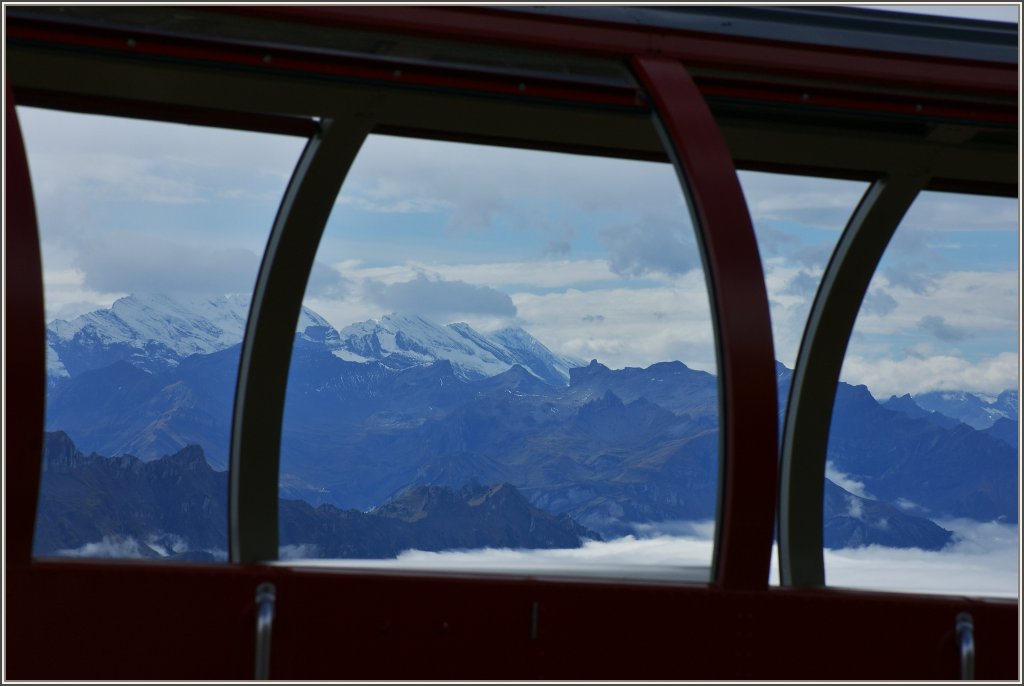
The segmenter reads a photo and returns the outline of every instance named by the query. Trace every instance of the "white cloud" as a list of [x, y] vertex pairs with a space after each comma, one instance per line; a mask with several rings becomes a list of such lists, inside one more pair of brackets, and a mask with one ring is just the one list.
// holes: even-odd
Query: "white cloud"
[[[1008, 272], [956, 271], [924, 275], [928, 280], [928, 288], [915, 288], [906, 281], [915, 275], [904, 273], [895, 281], [882, 274], [876, 274], [857, 319], [847, 356], [847, 371], [852, 383], [863, 383], [876, 390], [868, 379], [882, 375], [862, 376], [859, 371], [873, 361], [898, 360], [906, 356], [907, 350], [930, 350], [931, 354], [960, 359], [955, 368], [984, 365], [984, 360], [975, 351], [996, 346], [1015, 347], [1018, 324], [1016, 274]], [[782, 258], [771, 258], [765, 261], [766, 285], [769, 294], [776, 358], [792, 368], [820, 276], [820, 270], [805, 271]], [[917, 378], [916, 374], [902, 374], [914, 387], [931, 384], [933, 388], [958, 388], [941, 382], [941, 377]], [[1017, 377], [1004, 375], [1000, 384], [1016, 385], [1008, 382]], [[932, 348], [921, 348], [930, 340]], [[958, 372], [951, 380], [963, 378]], [[909, 388], [898, 392], [915, 392]]]
[[713, 548], [713, 540], [696, 536], [672, 536], [666, 535], [630, 536], [605, 542], [587, 541], [578, 549], [480, 549], [436, 552], [408, 550], [391, 560], [339, 560], [303, 559], [301, 565], [331, 568], [367, 568], [377, 570], [408, 570], [484, 573], [495, 573], [584, 577], [589, 576], [618, 579], [669, 579], [704, 582], [708, 580]]
[[453, 209], [453, 203], [447, 200], [425, 197], [410, 197], [407, 189], [401, 188], [395, 180], [379, 178], [370, 183], [357, 181], [352, 185], [348, 185], [339, 196], [337, 202], [342, 205], [350, 205], [364, 212], [377, 213], [429, 213]]
[[947, 326], [977, 334], [990, 333], [1011, 334], [1016, 331], [1019, 312], [1017, 308], [1017, 274], [1013, 272], [950, 271], [945, 273], [923, 275], [932, 283], [928, 289], [915, 289], [894, 281], [889, 275], [876, 276], [868, 293], [884, 293], [896, 300], [897, 306], [883, 316], [862, 311], [857, 319], [856, 330], [873, 334], [896, 334], [915, 328], [923, 317], [940, 317]]
[[383, 267], [364, 267], [359, 261], [348, 261], [339, 263], [334, 267], [349, 278], [355, 279], [366, 278], [389, 284], [410, 280], [421, 274], [440, 279], [484, 285], [494, 288], [522, 287], [527, 286], [540, 289], [561, 288], [601, 282], [621, 283], [622, 279], [610, 270], [606, 260], [543, 260], [534, 261], [490, 262], [470, 264], [430, 264], [411, 262]]
[[[138, 170], [137, 164], [147, 164], [149, 169], [161, 168], [174, 172], [173, 177], [180, 178], [182, 169], [222, 171], [232, 169], [284, 180], [290, 177], [305, 142], [303, 138], [217, 128], [65, 112], [43, 109], [18, 107], [18, 115], [32, 160], [45, 160], [65, 180], [80, 178], [107, 178], [119, 181], [111, 190], [116, 192], [130, 172]], [[118, 151], [131, 151], [128, 166], [117, 164], [97, 164], [89, 160], [107, 161], [106, 155], [119, 155]], [[120, 162], [122, 158], [113, 158], [109, 161]]]
[[185, 552], [189, 550], [189, 546], [187, 541], [181, 537], [173, 534], [151, 534], [146, 537], [146, 545], [151, 549], [161, 556], [166, 557], [173, 554]]
[[970, 333], [963, 329], [952, 326], [947, 322], [944, 316], [938, 315], [927, 315], [918, 321], [917, 326], [941, 341], [948, 342], [959, 342], [971, 337]]
[[[152, 533], [145, 536], [145, 541], [141, 542], [133, 536], [125, 536], [105, 535], [100, 541], [87, 543], [77, 548], [57, 550], [53, 555], [65, 557], [115, 559], [143, 559], [156, 560], [187, 552], [191, 549], [187, 540], [175, 534]], [[206, 549], [197, 551], [211, 554], [215, 561], [224, 562], [228, 559], [225, 549]]]
[[792, 265], [782, 258], [769, 258], [764, 262], [766, 289], [768, 293], [775, 353], [775, 358], [790, 368], [794, 366], [796, 357], [812, 302], [814, 293], [807, 285], [808, 278], [820, 280], [821, 270], [799, 268]]
[[864, 483], [852, 476], [839, 470], [832, 461], [827, 461], [826, 466], [825, 477], [836, 485], [853, 494], [865, 498], [872, 497], [866, 493]]
[[[376, 569], [421, 570], [542, 575], [549, 574], [601, 575], [612, 578], [704, 579], [712, 558], [714, 525], [710, 522], [673, 522], [636, 527], [641, 533], [603, 542], [588, 541], [578, 549], [530, 550], [497, 549], [433, 552], [409, 550], [394, 560], [303, 560], [302, 565], [326, 567], [358, 567]], [[823, 551], [828, 585], [871, 590], [1001, 597], [1017, 597], [1017, 529], [1015, 525], [958, 520], [939, 524], [956, 532], [954, 543], [941, 551], [885, 548], [878, 546]], [[778, 585], [777, 547], [772, 550], [770, 583]], [[685, 531], [687, 535], [670, 535], [670, 530]]]
[[641, 567], [647, 565], [701, 566], [710, 564], [713, 544], [711, 540], [688, 537], [659, 535], [651, 537], [628, 536], [605, 542], [588, 541], [579, 549], [526, 550], [492, 549], [452, 552], [428, 552], [412, 550], [404, 552], [398, 557], [398, 562], [416, 566], [427, 566], [509, 570], [513, 572], [516, 567], [563, 567], [567, 565], [599, 565], [603, 564]]
[[[192, 231], [197, 217], [216, 216], [204, 229], [217, 226], [220, 231], [237, 228], [232, 223], [239, 215], [252, 216], [255, 206], [269, 213], [264, 224], [246, 228], [259, 232], [266, 230], [304, 144], [302, 138], [27, 108], [17, 109], [25, 137], [40, 226], [49, 252], [55, 242], [78, 244], [91, 239], [90, 232], [125, 229], [135, 230], [151, 225], [166, 229], [169, 221], [175, 222], [174, 232]], [[230, 205], [233, 217], [223, 212]]]
[[790, 280], [783, 292], [787, 294], [797, 295], [806, 300], [813, 297], [817, 290], [821, 279], [821, 273], [813, 273], [805, 269], [800, 269], [798, 273]]
[[880, 317], [884, 317], [892, 312], [898, 307], [898, 303], [891, 295], [880, 289], [876, 289], [867, 293], [861, 305], [861, 311], [868, 315], [876, 315]]
[[[508, 325], [510, 317], [554, 351], [587, 360], [595, 358], [614, 368], [645, 366], [661, 361], [680, 360], [692, 367], [715, 373], [716, 365], [709, 305], [703, 273], [698, 269], [673, 279], [662, 277], [663, 286], [640, 287], [611, 273], [601, 260], [557, 261], [534, 263], [515, 262], [462, 265], [433, 265], [424, 269], [415, 263], [389, 267], [365, 267], [355, 261], [336, 264], [336, 269], [348, 279], [370, 285], [369, 293], [350, 292], [343, 298], [307, 297], [304, 304], [323, 315], [337, 327], [379, 316], [389, 309], [415, 307], [419, 313], [443, 323], [459, 317], [481, 332]], [[509, 293], [512, 309], [497, 301], [498, 288]], [[516, 292], [516, 287], [526, 283], [550, 292]], [[488, 295], [486, 307], [469, 307], [480, 294]], [[453, 292], [467, 290], [468, 299]], [[576, 283], [587, 288], [572, 288]]]
[[571, 243], [567, 240], [550, 240], [545, 246], [542, 252], [543, 255], [547, 257], [553, 257], [564, 258], [568, 256], [572, 250]]
[[341, 298], [346, 296], [352, 288], [352, 283], [341, 275], [335, 268], [318, 261], [314, 261], [306, 286], [306, 294], [312, 297]]
[[142, 544], [133, 537], [124, 537], [104, 536], [101, 541], [88, 543], [78, 548], [72, 549], [61, 549], [56, 552], [57, 556], [77, 557], [100, 558], [137, 559], [144, 558]]
[[999, 521], [984, 522], [963, 518], [937, 520], [938, 525], [955, 532], [952, 548], [965, 554], [987, 555], [1014, 548], [1019, 542], [1019, 527], [1015, 524]]
[[693, 538], [705, 541], [713, 540], [715, 534], [716, 524], [714, 520], [698, 521], [678, 520], [680, 521], [669, 521], [638, 523], [633, 523], [632, 527], [640, 538], [647, 538], [665, 536], [672, 536], [686, 538]]
[[895, 505], [904, 510], [910, 512], [918, 512], [923, 511], [923, 507], [911, 500], [902, 497], [895, 500]]
[[251, 290], [259, 258], [277, 203], [304, 143], [298, 138], [19, 107], [18, 113], [25, 135], [40, 226], [44, 265], [44, 282], [49, 316], [66, 316], [108, 305], [120, 295], [146, 290], [225, 293]]
[[896, 235], [896, 239], [902, 234], [920, 234], [923, 240], [930, 240], [938, 233], [953, 231], [1016, 231], [1019, 223], [1017, 199], [990, 196], [972, 195], [925, 191], [918, 197], [904, 218]]
[[121, 232], [104, 234], [95, 238], [81, 247], [76, 266], [83, 272], [83, 286], [87, 289], [100, 292], [215, 293], [249, 292], [253, 288], [259, 264], [259, 257], [251, 251], [243, 248], [212, 249], [140, 234]]
[[679, 360], [691, 367], [715, 373], [717, 368], [709, 306], [702, 274], [690, 272], [671, 287], [594, 289], [586, 291], [574, 289], [547, 294], [513, 293], [512, 298], [517, 307], [521, 325], [553, 350], [585, 360], [596, 359], [612, 368], [645, 367], [657, 362]]
[[471, 284], [461, 281], [448, 281], [427, 278], [424, 274], [419, 274], [413, 280], [388, 284], [368, 280], [363, 282], [363, 295], [387, 311], [414, 314], [439, 321], [445, 321], [462, 316], [482, 315], [513, 318], [516, 314], [516, 308], [509, 295], [489, 287]]
[[589, 213], [620, 212], [623, 207], [664, 207], [687, 222], [682, 192], [672, 167], [666, 164], [374, 135], [366, 140], [342, 191], [343, 203], [380, 209], [419, 211], [448, 210], [447, 227], [457, 232], [490, 229], [499, 221], [525, 228], [556, 228], [560, 235], [565, 227], [550, 213], [537, 211], [547, 203], [556, 201], [561, 208]]
[[142, 159], [136, 154], [104, 152], [77, 153], [65, 151], [48, 153], [34, 153], [32, 157], [34, 192], [44, 198], [53, 199], [57, 197], [91, 203], [137, 201], [158, 204], [189, 204], [205, 202], [207, 198], [201, 187], [192, 179], [173, 174], [173, 170], [162, 170], [155, 161]]
[[311, 543], [306, 543], [302, 544], [292, 544], [279, 546], [279, 559], [284, 560], [307, 559], [314, 559], [319, 557], [318, 545]]
[[689, 225], [675, 226], [662, 223], [650, 217], [641, 217], [639, 222], [605, 227], [600, 232], [600, 238], [608, 253], [608, 263], [612, 271], [625, 277], [638, 277], [654, 274], [678, 275], [700, 266], [700, 258], [692, 229]]
[[[761, 225], [773, 222], [791, 222], [821, 231], [835, 233], [844, 227], [868, 185], [863, 182], [758, 172], [744, 171], [739, 175], [745, 197], [760, 240], [763, 229]], [[769, 247], [773, 244], [769, 234]]]
[[69, 268], [56, 270], [44, 270], [44, 289], [46, 316], [47, 322], [57, 319], [70, 320], [80, 315], [100, 309], [109, 308], [115, 300], [129, 294], [121, 291], [110, 293], [96, 291], [85, 287], [85, 273], [78, 269]]
[[864, 306], [858, 317], [844, 363], [841, 378], [849, 383], [866, 385], [876, 397], [885, 398], [893, 394], [918, 393], [936, 390], [958, 390], [994, 394], [1017, 385], [1018, 357], [1016, 351], [1018, 325], [1017, 274], [1008, 272], [958, 271], [928, 275], [931, 286], [920, 291], [877, 274], [867, 296], [866, 303], [884, 299], [883, 308]]
[[889, 591], [999, 597], [1018, 597], [1018, 527], [1012, 524], [985, 523], [968, 520], [937, 521], [940, 526], [955, 531], [953, 544], [940, 551], [925, 551], [918, 549], [897, 549], [878, 546], [825, 551], [826, 582], [828, 586]]
[[959, 357], [944, 355], [921, 357], [905, 357], [897, 359], [852, 354], [847, 356], [842, 369], [841, 380], [856, 385], [865, 384], [875, 397], [881, 399], [906, 393], [915, 394], [938, 390], [960, 390], [995, 395], [1003, 390], [1017, 387], [1018, 359], [1016, 352], [1006, 352], [972, 362]]

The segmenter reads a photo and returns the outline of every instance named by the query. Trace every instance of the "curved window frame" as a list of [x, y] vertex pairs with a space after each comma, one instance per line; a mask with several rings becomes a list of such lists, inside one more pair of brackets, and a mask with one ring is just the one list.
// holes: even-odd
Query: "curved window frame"
[[855, 320], [873, 274], [889, 241], [906, 212], [931, 176], [925, 171], [894, 173], [869, 185], [843, 231], [820, 281], [808, 318], [794, 368], [784, 420], [780, 446], [780, 469], [778, 545], [780, 582], [784, 586], [817, 587], [825, 586], [822, 523], [826, 455], [833, 407], [841, 369]]
[[[890, 242], [908, 212], [925, 191], [949, 190], [943, 183], [936, 183], [926, 155], [906, 161], [906, 166], [874, 181], [864, 194], [840, 236], [817, 289], [798, 352], [784, 418], [780, 446], [780, 479], [778, 525], [778, 552], [780, 585], [808, 588], [826, 588], [823, 533], [823, 511], [827, 453], [839, 378], [857, 318], [872, 280]], [[990, 196], [1007, 197], [996, 189], [984, 188]]]
[[[905, 160], [904, 165], [876, 179], [865, 193], [843, 231], [823, 275], [813, 301], [796, 360], [781, 434], [778, 527], [778, 550], [780, 585], [809, 588], [826, 587], [822, 521], [827, 449], [840, 373], [858, 314], [874, 274], [891, 239], [907, 212], [924, 190], [950, 190], [934, 178], [931, 155], [923, 151], [918, 158]], [[991, 195], [1005, 196], [1001, 189], [981, 188]]]
[[[155, 122], [224, 130], [306, 138], [320, 129], [314, 119], [270, 115], [238, 114], [188, 106], [170, 106], [158, 108], [141, 103], [115, 102], [76, 97], [55, 99], [47, 96], [29, 98], [29, 107], [72, 114], [98, 115], [124, 121]], [[9, 162], [11, 183], [8, 188], [16, 200], [7, 218], [12, 228], [12, 242], [26, 252], [25, 259], [7, 264], [12, 267], [11, 282], [20, 300], [27, 300], [27, 294], [35, 292], [34, 284], [38, 283], [40, 329], [45, 333], [45, 286], [43, 277], [42, 246], [25, 138], [18, 113], [18, 106], [8, 84], [6, 96], [7, 143], [11, 148]], [[29, 532], [29, 560], [34, 559], [32, 555], [42, 476], [37, 474], [32, 489], [18, 489], [18, 495], [24, 497], [23, 491], [31, 491], [32, 528]], [[28, 454], [38, 454], [41, 464], [43, 457], [43, 430], [45, 423], [46, 384], [43, 384], [40, 401], [39, 448], [27, 448]], [[17, 368], [31, 370], [35, 355], [25, 355], [26, 366]], [[62, 562], [67, 559], [51, 553], [40, 558]], [[129, 561], [136, 558], [114, 556], [118, 560]], [[25, 338], [17, 337], [17, 347], [21, 346]], [[22, 242], [27, 240], [31, 249], [23, 248]], [[27, 498], [19, 507], [29, 507]], [[34, 409], [36, 403], [28, 402], [28, 407]], [[282, 203], [288, 198], [282, 192]], [[296, 167], [303, 160], [299, 155]], [[38, 274], [28, 273], [38, 269]]]
[[[774, 361], [766, 289], [751, 221], [729, 150], [704, 99], [683, 66], [675, 60], [636, 60], [632, 66], [654, 99], [658, 111], [649, 113], [678, 174], [684, 194], [690, 198], [709, 289], [718, 355], [720, 422], [718, 514], [711, 581], [733, 588], [767, 587], [775, 493], [755, 485], [775, 481], [775, 455], [763, 447], [776, 445]], [[267, 447], [280, 445], [292, 330], [299, 314], [307, 280], [295, 278], [296, 273], [308, 274], [338, 191], [363, 142], [380, 120], [404, 116], [397, 110], [376, 111], [356, 105], [346, 117], [323, 120], [318, 134], [311, 139], [285, 194], [261, 266], [243, 346], [233, 420], [229, 495], [229, 549], [232, 562], [255, 563], [278, 559], [277, 526], [279, 451]], [[683, 135], [705, 142], [701, 148], [680, 146]], [[414, 129], [424, 106], [401, 110], [418, 114], [403, 128]], [[738, 421], [743, 415], [768, 417], [754, 426]], [[498, 118], [497, 129], [508, 125]]]

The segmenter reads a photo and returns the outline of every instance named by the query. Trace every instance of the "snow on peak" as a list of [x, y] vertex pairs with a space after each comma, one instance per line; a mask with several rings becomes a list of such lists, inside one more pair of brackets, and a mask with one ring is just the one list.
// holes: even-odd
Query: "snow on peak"
[[[123, 359], [140, 368], [153, 372], [177, 366], [182, 359], [194, 354], [210, 354], [239, 343], [244, 335], [250, 300], [249, 295], [233, 295], [207, 298], [186, 298], [140, 293], [118, 299], [110, 308], [97, 310], [68, 321], [55, 319], [48, 326], [48, 374], [55, 379], [106, 366]], [[341, 359], [356, 362], [378, 361], [396, 370], [448, 360], [457, 374], [466, 379], [492, 377], [518, 364], [543, 381], [556, 385], [567, 385], [570, 368], [584, 364], [576, 359], [557, 355], [521, 328], [506, 328], [486, 336], [465, 323], [441, 325], [417, 315], [390, 314], [335, 330], [325, 318], [303, 307], [297, 326], [298, 345], [322, 346]]]
[[545, 380], [563, 384], [567, 384], [569, 380], [569, 369], [586, 366], [586, 362], [579, 359], [554, 353], [521, 327], [509, 327], [491, 333], [491, 338], [509, 350], [517, 362]]
[[466, 378], [478, 378], [496, 375], [508, 369], [512, 363], [506, 351], [486, 341], [484, 337], [465, 324], [442, 326], [416, 315], [388, 314], [377, 320], [369, 320], [346, 327], [339, 332], [343, 349], [364, 359], [381, 361], [394, 368], [403, 368], [445, 360], [450, 361], [458, 374]]
[[183, 355], [220, 349], [241, 340], [248, 309], [248, 297], [238, 296], [184, 299], [158, 294], [134, 294], [119, 299], [107, 310], [98, 310], [80, 316], [70, 321], [54, 320], [48, 327], [59, 341], [68, 341], [87, 331], [90, 338], [100, 343], [126, 343], [140, 348], [150, 341], [160, 342]]
[[951, 417], [980, 430], [990, 427], [1000, 418], [1016, 419], [1018, 415], [1016, 391], [1010, 389], [994, 397], [960, 390], [948, 391], [936, 391], [913, 395], [914, 401], [925, 410], [938, 412], [946, 416]]
[[465, 323], [437, 324], [417, 315], [389, 314], [377, 320], [370, 320], [345, 327], [340, 333], [342, 348], [348, 356], [368, 360], [378, 360], [394, 368], [402, 368], [444, 360], [450, 361], [457, 374], [468, 379], [496, 376], [519, 364], [539, 378], [553, 384], [565, 384], [568, 380], [568, 368], [579, 365], [574, 359], [557, 356], [522, 329], [505, 329], [489, 336], [480, 333]]
[[329, 329], [333, 328], [329, 322], [317, 313], [305, 307], [300, 310], [300, 315], [296, 330], [297, 332], [301, 332], [310, 327], [321, 327]]
[[48, 343], [46, 347], [46, 357], [47, 373], [48, 377], [59, 378], [69, 377], [70, 375], [53, 346]]
[[[163, 294], [137, 293], [119, 299], [108, 309], [99, 309], [68, 321], [57, 319], [48, 324], [48, 375], [65, 376], [98, 366], [104, 366], [116, 359], [127, 359], [138, 366], [151, 370], [176, 366], [181, 359], [193, 354], [207, 354], [221, 350], [241, 342], [247, 321], [250, 299], [248, 293], [211, 297], [174, 297]], [[301, 332], [310, 326], [330, 326], [323, 318], [303, 307], [298, 327]]]

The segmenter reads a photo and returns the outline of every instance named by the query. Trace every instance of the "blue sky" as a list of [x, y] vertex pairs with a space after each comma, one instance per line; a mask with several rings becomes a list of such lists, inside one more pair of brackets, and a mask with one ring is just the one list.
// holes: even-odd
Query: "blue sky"
[[[668, 165], [372, 136], [360, 154], [330, 218], [307, 294], [307, 304], [339, 327], [417, 303], [384, 296], [414, 282], [435, 319], [466, 321], [483, 330], [510, 324], [521, 325], [558, 352], [623, 368], [676, 358], [695, 368], [716, 371], [706, 288], [688, 214], [673, 171]], [[249, 291], [280, 196], [303, 145], [302, 139], [24, 109], [19, 110], [27, 140], [43, 235], [48, 317], [70, 318], [134, 291], [155, 290], [186, 294]], [[843, 380], [867, 384], [877, 397], [951, 387], [992, 394], [1017, 385], [1019, 224], [1016, 200], [923, 194], [906, 218], [877, 272], [854, 332]], [[777, 358], [791, 367], [813, 293], [839, 232], [866, 186], [857, 182], [740, 172], [758, 237], [770, 295]], [[445, 294], [466, 292], [467, 283], [482, 297], [442, 300]], [[1008, 18], [1017, 6], [973, 8]]]

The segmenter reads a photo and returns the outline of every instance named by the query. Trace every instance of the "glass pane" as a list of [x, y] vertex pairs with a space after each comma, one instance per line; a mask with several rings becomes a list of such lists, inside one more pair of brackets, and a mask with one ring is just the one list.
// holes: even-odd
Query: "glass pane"
[[1018, 357], [1019, 303], [1017, 298], [1019, 222], [1017, 200], [928, 192], [920, 195], [891, 241], [861, 308], [845, 361], [833, 416], [827, 464], [825, 540], [826, 579], [830, 585], [917, 592], [1016, 597], [1018, 586]]
[[667, 573], [680, 579], [684, 565], [700, 565], [696, 578], [708, 580], [717, 490], [717, 395], [714, 347], [706, 286], [688, 212], [672, 167], [666, 165], [372, 135], [361, 151], [332, 214], [305, 298], [307, 328], [297, 335], [287, 396], [281, 467], [281, 558], [357, 559], [352, 564], [459, 567], [478, 569], [612, 570], [617, 574]]
[[[868, 186], [866, 182], [758, 172], [742, 171], [739, 176], [752, 218], [764, 269], [770, 306], [776, 359], [787, 371], [793, 368], [812, 302], [825, 268], [843, 230]], [[788, 376], [780, 379], [780, 418], [788, 397]]]
[[[777, 373], [780, 435], [788, 401], [793, 369], [812, 303], [826, 266], [844, 228], [868, 186], [867, 182], [745, 171], [740, 173], [740, 179], [752, 218], [762, 260], [770, 306]], [[779, 582], [777, 549], [772, 552], [770, 580], [773, 585]]]
[[259, 260], [283, 191], [305, 140], [227, 130], [20, 108], [40, 225], [48, 342], [46, 421], [43, 470], [34, 543], [36, 556], [105, 557], [212, 561], [226, 558], [227, 465], [231, 414], [240, 346]]

